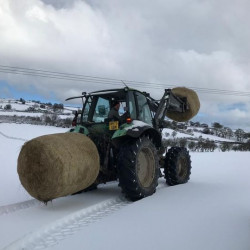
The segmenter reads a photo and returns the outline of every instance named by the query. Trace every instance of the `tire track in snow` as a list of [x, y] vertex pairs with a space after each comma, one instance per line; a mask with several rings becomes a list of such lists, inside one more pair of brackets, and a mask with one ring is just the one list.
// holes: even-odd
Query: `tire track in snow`
[[[30, 233], [15, 241], [9, 245], [2, 249], [5, 250], [17, 250], [21, 249], [30, 250], [47, 249], [45, 248], [51, 247], [57, 244], [61, 241], [81, 230], [84, 227], [88, 226], [117, 211], [123, 207], [133, 203], [122, 196], [120, 196], [96, 204], [87, 208], [82, 209], [67, 216], [50, 224], [43, 227], [32, 233]], [[168, 186], [164, 183], [159, 183], [157, 191]]]
[[132, 202], [121, 196], [119, 197], [113, 198], [84, 209], [80, 210], [69, 215], [48, 225], [33, 233], [30, 233], [6, 247], [2, 250], [20, 250], [18, 249], [33, 250], [44, 249], [51, 246], [55, 245], [69, 236], [77, 232], [82, 228], [88, 226], [93, 223], [99, 221], [103, 218], [115, 212], [123, 207], [128, 205]]
[[6, 135], [0, 131], [0, 134], [4, 137], [8, 139], [12, 139], [26, 142], [27, 141], [29, 140], [27, 140], [22, 138], [14, 137], [13, 137]]
[[[35, 199], [31, 199], [33, 200], [30, 200], [13, 204], [8, 205], [0, 206], [0, 216], [12, 213], [17, 212], [20, 210], [27, 209], [35, 206], [42, 205], [43, 205], [43, 203]], [[159, 183], [157, 187], [157, 190], [161, 189], [167, 186], [165, 185], [167, 184]], [[104, 185], [106, 186], [108, 185], [112, 185], [115, 183], [113, 182], [109, 183]]]
[[40, 201], [33, 199], [31, 200], [30, 200], [13, 204], [9, 205], [1, 206], [0, 209], [0, 216], [3, 215], [13, 213], [18, 211], [21, 210], [29, 208], [42, 204]]
[[[30, 200], [29, 200], [21, 202], [8, 205], [0, 206], [0, 216], [12, 213], [17, 212], [20, 210], [26, 209], [40, 205], [43, 206], [44, 204], [44, 203], [38, 200], [34, 199]], [[111, 182], [103, 185], [107, 186], [112, 185], [116, 182], [114, 181]]]

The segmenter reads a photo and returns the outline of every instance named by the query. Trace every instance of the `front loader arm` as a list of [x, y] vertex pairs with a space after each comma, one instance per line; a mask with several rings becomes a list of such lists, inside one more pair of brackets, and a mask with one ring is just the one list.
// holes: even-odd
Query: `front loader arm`
[[164, 118], [165, 118], [167, 111], [183, 113], [187, 110], [189, 109], [187, 102], [187, 98], [183, 97], [183, 98], [178, 97], [172, 93], [171, 89], [165, 89], [165, 92], [163, 96], [158, 104], [158, 108], [155, 111], [155, 118], [154, 116], [155, 124], [157, 129], [162, 127]]

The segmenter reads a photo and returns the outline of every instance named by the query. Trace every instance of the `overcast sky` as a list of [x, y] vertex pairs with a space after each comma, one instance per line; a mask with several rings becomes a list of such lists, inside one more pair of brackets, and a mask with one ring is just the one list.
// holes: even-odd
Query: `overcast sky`
[[[246, 0], [178, 0], [157, 0], [151, 1], [139, 0], [135, 1], [129, 0], [124, 1], [114, 0], [99, 1], [93, 0], [0, 0], [0, 65], [7, 66], [12, 66], [68, 73], [163, 84], [162, 89], [157, 85], [141, 85], [135, 87], [150, 92], [155, 97], [159, 98], [163, 94], [164, 86], [171, 85], [248, 92], [248, 96], [226, 95], [219, 94], [198, 93], [201, 103], [201, 109], [198, 119], [210, 123], [216, 121], [229, 126], [246, 128], [250, 129], [250, 16], [250, 1]], [[68, 97], [81, 94], [81, 92], [115, 87], [110, 84], [60, 80], [38, 77], [0, 73], [0, 97], [31, 97], [61, 102]], [[128, 84], [133, 87], [133, 83]]]

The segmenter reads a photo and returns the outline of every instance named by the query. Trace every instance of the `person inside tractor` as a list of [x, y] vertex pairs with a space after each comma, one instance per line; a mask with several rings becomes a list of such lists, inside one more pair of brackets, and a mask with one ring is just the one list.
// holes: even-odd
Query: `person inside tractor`
[[121, 123], [124, 123], [125, 122], [127, 117], [128, 117], [128, 113], [126, 111], [123, 115], [119, 116], [120, 102], [116, 100], [112, 102], [112, 105], [108, 115], [108, 119], [111, 120], [117, 120]]

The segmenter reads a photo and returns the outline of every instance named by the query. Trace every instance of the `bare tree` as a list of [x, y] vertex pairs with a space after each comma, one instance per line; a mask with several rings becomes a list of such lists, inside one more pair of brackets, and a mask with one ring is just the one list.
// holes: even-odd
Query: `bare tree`
[[192, 151], [196, 151], [195, 150], [196, 143], [193, 141], [192, 141], [188, 144], [188, 148]]
[[177, 134], [177, 132], [175, 131], [172, 132], [172, 137], [175, 138]]
[[242, 140], [243, 142], [244, 134], [245, 134], [244, 130], [240, 129], [238, 129], [235, 131], [235, 135], [237, 139], [237, 141], [241, 142]]
[[4, 106], [4, 110], [11, 110], [12, 108], [11, 104], [8, 104]]
[[219, 124], [221, 123], [215, 122], [212, 124], [213, 129], [214, 128], [216, 136], [219, 136], [220, 132], [220, 131], [223, 127], [223, 125]]

